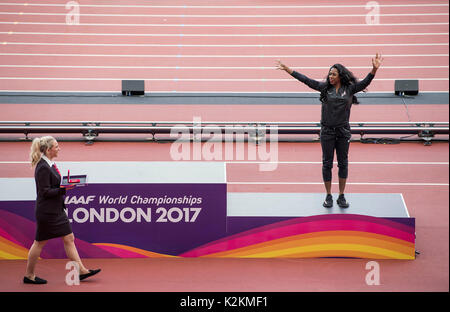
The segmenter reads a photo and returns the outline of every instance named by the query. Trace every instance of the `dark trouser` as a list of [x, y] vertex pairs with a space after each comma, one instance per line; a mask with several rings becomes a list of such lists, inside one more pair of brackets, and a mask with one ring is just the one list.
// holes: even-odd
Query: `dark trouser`
[[323, 181], [327, 182], [332, 180], [332, 174], [334, 151], [336, 150], [338, 165], [338, 174], [339, 178], [347, 179], [348, 174], [348, 154], [351, 136], [350, 126], [347, 126], [335, 128], [322, 125], [320, 133], [320, 138], [322, 150], [322, 160], [323, 164], [322, 169]]

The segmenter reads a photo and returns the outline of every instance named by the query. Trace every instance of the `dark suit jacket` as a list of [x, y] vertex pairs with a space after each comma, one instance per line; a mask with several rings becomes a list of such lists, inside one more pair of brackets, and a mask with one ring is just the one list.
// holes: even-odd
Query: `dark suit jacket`
[[36, 203], [36, 217], [42, 217], [54, 215], [60, 215], [65, 207], [64, 201], [65, 189], [60, 187], [61, 178], [55, 168], [50, 167], [44, 159], [41, 159], [36, 166], [35, 171], [35, 179], [37, 196]]

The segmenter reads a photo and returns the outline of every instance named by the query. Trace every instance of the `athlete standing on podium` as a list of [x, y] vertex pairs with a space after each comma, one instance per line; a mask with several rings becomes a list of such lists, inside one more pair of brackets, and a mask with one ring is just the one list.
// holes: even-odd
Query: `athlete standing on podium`
[[362, 81], [358, 81], [354, 76], [347, 68], [340, 64], [336, 64], [331, 67], [325, 82], [320, 82], [309, 78], [291, 69], [279, 61], [277, 61], [277, 69], [285, 71], [314, 90], [320, 91], [320, 101], [322, 102], [320, 138], [322, 150], [322, 174], [325, 187], [327, 194], [323, 206], [330, 209], [333, 205], [333, 200], [331, 192], [332, 172], [334, 153], [335, 149], [338, 161], [339, 191], [339, 196], [336, 203], [342, 208], [346, 208], [350, 206], [346, 200], [344, 194], [348, 172], [348, 153], [351, 136], [349, 121], [352, 104], [360, 104], [354, 94], [363, 90], [370, 84], [382, 62], [381, 55], [377, 53], [374, 59], [372, 59], [372, 70]]

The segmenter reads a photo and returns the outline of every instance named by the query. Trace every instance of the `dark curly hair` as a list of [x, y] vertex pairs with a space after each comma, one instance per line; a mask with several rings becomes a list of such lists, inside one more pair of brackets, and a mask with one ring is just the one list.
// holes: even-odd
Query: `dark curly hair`
[[[333, 64], [335, 65], [331, 66], [329, 71], [334, 68], [338, 71], [340, 80], [342, 86], [347, 86], [352, 85], [358, 82], [358, 80], [350, 70], [349, 70], [344, 66], [340, 64]], [[332, 87], [331, 83], [330, 83], [328, 75], [327, 74], [326, 80], [326, 84], [325, 88], [321, 91], [320, 98], [320, 100], [323, 104], [327, 99], [327, 93], [328, 89]], [[357, 97], [353, 95], [352, 104], [359, 104]], [[363, 91], [366, 92], [366, 90]]]

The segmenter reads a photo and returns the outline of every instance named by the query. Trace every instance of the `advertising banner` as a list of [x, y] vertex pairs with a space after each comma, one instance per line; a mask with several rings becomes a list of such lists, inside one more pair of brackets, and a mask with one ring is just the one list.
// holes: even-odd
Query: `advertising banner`
[[[320, 209], [323, 194], [281, 193], [228, 193], [224, 163], [181, 163], [63, 163], [58, 167], [88, 175], [88, 185], [68, 191], [65, 198], [66, 212], [71, 224], [80, 256], [84, 258], [187, 257], [248, 257], [259, 258], [282, 257], [347, 257], [381, 259], [415, 259], [415, 219], [409, 216], [401, 194], [377, 194], [376, 206], [365, 204], [372, 194], [348, 194], [353, 207], [344, 211]], [[34, 179], [10, 179], [0, 179], [0, 259], [25, 259], [35, 236], [35, 193]], [[61, 239], [51, 239], [43, 249], [41, 258], [67, 258]]]

